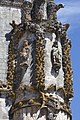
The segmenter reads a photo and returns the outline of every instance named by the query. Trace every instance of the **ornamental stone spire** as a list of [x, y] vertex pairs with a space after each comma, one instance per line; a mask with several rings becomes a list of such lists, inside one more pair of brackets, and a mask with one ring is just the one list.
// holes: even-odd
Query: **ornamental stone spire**
[[14, 20], [11, 24], [10, 22], [10, 24], [13, 28], [10, 35], [10, 42], [8, 48], [8, 59], [7, 80], [7, 84], [10, 88], [8, 93], [7, 96], [7, 104], [11, 106], [9, 112], [9, 119], [12, 120], [72, 120], [72, 116], [70, 106], [70, 99], [71, 99], [73, 95], [72, 82], [72, 70], [71, 65], [70, 54], [71, 42], [66, 33], [69, 26], [69, 24], [63, 24], [57, 20], [57, 11], [65, 6], [62, 4], [58, 4], [58, 5], [52, 0], [24, 0], [22, 5], [21, 8], [21, 13], [22, 15], [20, 24], [16, 24]]

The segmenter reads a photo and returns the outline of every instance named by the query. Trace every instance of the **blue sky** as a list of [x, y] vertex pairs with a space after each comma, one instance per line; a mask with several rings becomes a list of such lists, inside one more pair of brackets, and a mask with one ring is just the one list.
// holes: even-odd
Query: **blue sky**
[[59, 20], [63, 23], [68, 23], [70, 24], [70, 28], [69, 28], [67, 33], [72, 42], [71, 55], [72, 64], [73, 72], [73, 81], [74, 95], [73, 99], [71, 103], [72, 114], [73, 118], [72, 120], [80, 120], [80, 0], [55, 0], [56, 3], [62, 3], [66, 6], [64, 7], [66, 8], [59, 10], [58, 15], [58, 20]]

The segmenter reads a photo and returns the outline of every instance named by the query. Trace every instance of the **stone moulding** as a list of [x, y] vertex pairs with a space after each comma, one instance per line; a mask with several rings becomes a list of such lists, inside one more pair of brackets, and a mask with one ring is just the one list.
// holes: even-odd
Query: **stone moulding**
[[[53, 97], [50, 96], [52, 95], [48, 96], [47, 95], [46, 93], [50, 93], [53, 89], [53, 88], [52, 86], [50, 90], [50, 87], [48, 90], [44, 91], [44, 93], [39, 91], [38, 90], [39, 94], [38, 98], [32, 98], [28, 99], [24, 97], [22, 100], [19, 100], [16, 102], [14, 104], [11, 108], [10, 110], [10, 114], [11, 116], [17, 111], [26, 107], [38, 106], [40, 109], [45, 108], [45, 106], [51, 107], [50, 106], [48, 102], [48, 100], [54, 101], [52, 102], [55, 103], [57, 105], [55, 102], [55, 98]], [[29, 94], [36, 92], [36, 88], [35, 90], [34, 87], [26, 85], [19, 87], [15, 93], [15, 94], [19, 95], [18, 94], [20, 90], [20, 94], [26, 92], [24, 91], [28, 91], [31, 93]], [[71, 118], [71, 111], [68, 105], [65, 104], [67, 103], [60, 103], [60, 107], [58, 109], [56, 106], [55, 110], [56, 108], [56, 111], [60, 111], [60, 109], [63, 113], [63, 111], [69, 115]], [[63, 88], [62, 88], [58, 88], [57, 91], [59, 93], [60, 90], [64, 95], [65, 93]], [[55, 90], [56, 92], [56, 89], [54, 89]]]
[[[14, 105], [11, 109], [11, 114], [12, 114], [16, 111], [23, 108], [27, 107], [38, 106], [40, 107], [41, 105], [39, 102], [35, 101], [35, 103], [31, 104], [32, 103], [27, 104], [28, 101], [31, 101], [29, 100], [23, 100], [25, 101], [21, 101], [15, 104]], [[32, 100], [34, 101], [33, 98]]]

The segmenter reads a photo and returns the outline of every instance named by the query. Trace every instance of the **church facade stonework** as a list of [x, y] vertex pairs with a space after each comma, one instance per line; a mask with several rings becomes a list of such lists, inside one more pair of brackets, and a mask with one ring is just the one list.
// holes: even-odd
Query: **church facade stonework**
[[[1, 12], [0, 13], [1, 18], [2, 22], [0, 33], [0, 37], [1, 37], [0, 43], [4, 45], [5, 47], [6, 48], [1, 47], [1, 50], [5, 51], [1, 54], [0, 60], [2, 63], [2, 67], [0, 69], [0, 75], [1, 73], [0, 80], [1, 78], [0, 87], [0, 93], [1, 99], [0, 97], [0, 101], [5, 104], [0, 107], [2, 113], [6, 113], [0, 118], [2, 120], [59, 120], [72, 120], [72, 116], [70, 107], [70, 103], [73, 96], [72, 79], [72, 72], [71, 61], [70, 56], [71, 42], [66, 33], [69, 26], [69, 24], [63, 24], [57, 20], [57, 12], [60, 8], [64, 8], [64, 4], [55, 4], [54, 0], [1, 0], [0, 5]], [[3, 66], [4, 63], [5, 66]]]

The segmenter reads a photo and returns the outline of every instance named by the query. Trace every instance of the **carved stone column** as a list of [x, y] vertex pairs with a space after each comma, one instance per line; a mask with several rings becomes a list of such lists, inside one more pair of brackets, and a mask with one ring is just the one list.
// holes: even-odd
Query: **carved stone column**
[[[72, 96], [72, 78], [71, 80], [72, 71], [70, 61], [70, 42], [67, 38], [66, 32], [69, 26], [68, 24], [64, 25], [57, 21], [56, 13], [59, 9], [63, 7], [63, 5], [61, 4], [57, 5], [51, 1], [45, 2], [47, 1], [41, 0], [35, 0], [31, 2], [26, 0], [23, 4], [23, 13], [22, 20], [21, 24], [17, 25], [16, 25], [14, 21], [11, 25], [13, 26], [13, 30], [11, 32], [11, 39], [9, 47], [8, 74], [8, 84], [11, 86], [12, 90], [10, 91], [9, 98], [11, 98], [12, 106], [9, 112], [10, 114], [10, 120], [71, 120], [72, 114], [71, 116], [70, 103], [70, 99]], [[46, 12], [48, 17], [47, 20], [43, 20], [43, 10], [42, 6], [44, 7], [45, 3], [46, 2], [47, 7]], [[70, 86], [69, 84], [70, 81]]]

